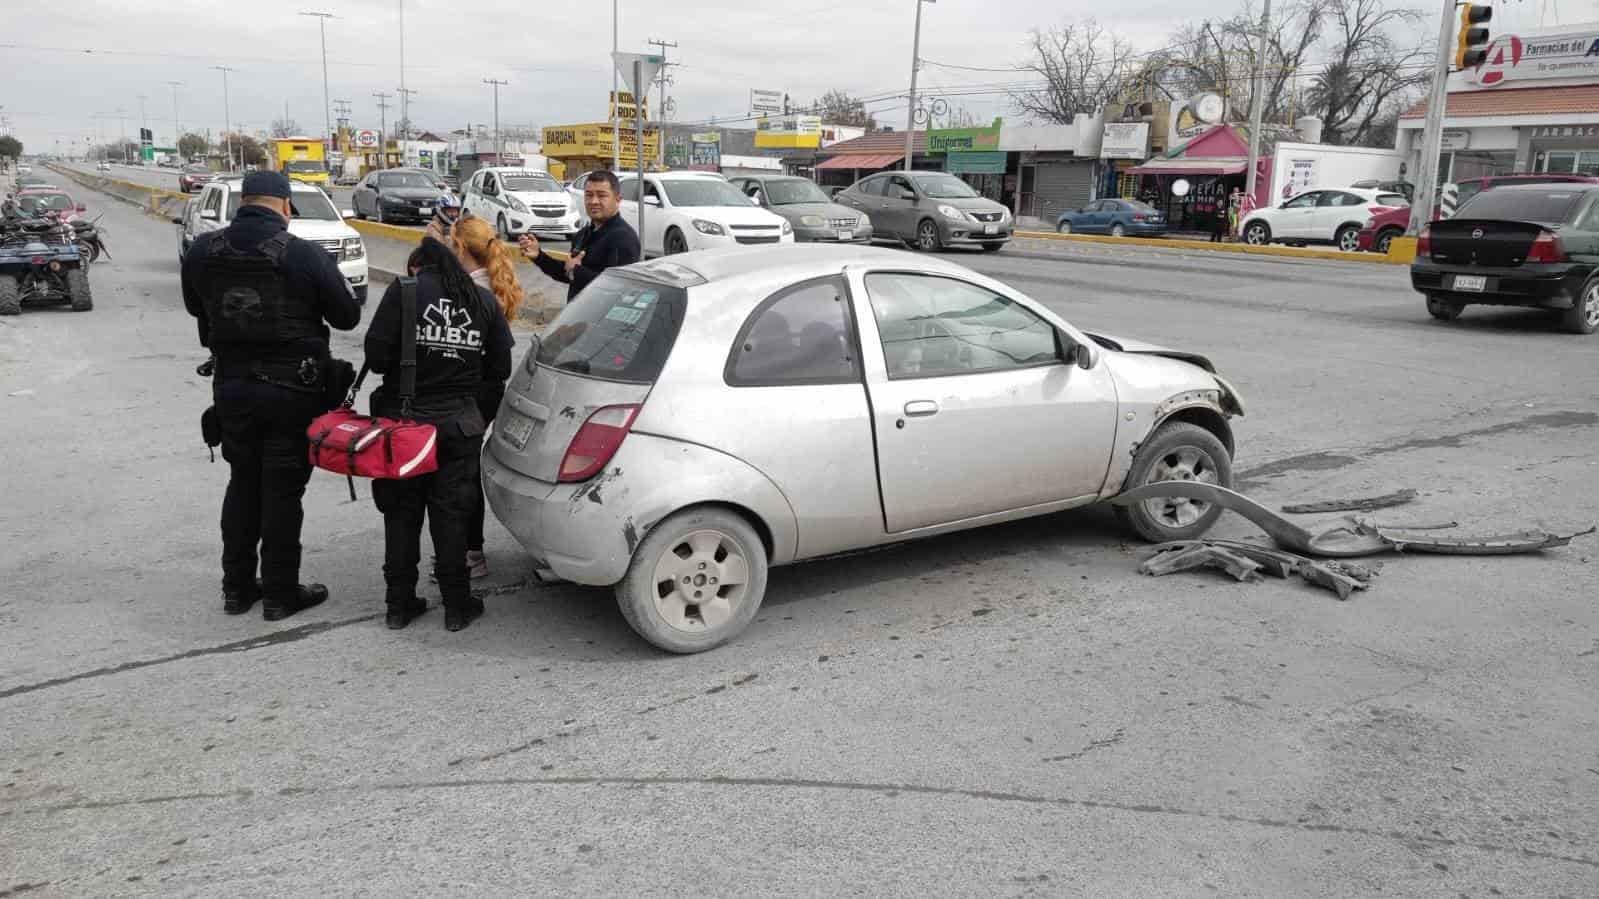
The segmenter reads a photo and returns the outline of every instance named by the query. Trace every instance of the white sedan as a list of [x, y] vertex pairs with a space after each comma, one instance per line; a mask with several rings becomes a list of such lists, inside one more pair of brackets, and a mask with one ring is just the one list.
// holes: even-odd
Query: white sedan
[[462, 205], [466, 211], [494, 225], [498, 234], [505, 239], [529, 232], [541, 238], [571, 239], [582, 226], [583, 218], [581, 200], [574, 201], [558, 182], [545, 171], [495, 167], [477, 170], [462, 190]]
[[1243, 240], [1250, 245], [1264, 245], [1275, 242], [1295, 244], [1330, 243], [1349, 253], [1358, 249], [1358, 234], [1366, 222], [1376, 214], [1410, 204], [1401, 194], [1362, 187], [1312, 190], [1295, 196], [1278, 206], [1254, 210], [1245, 217], [1240, 230]]
[[[695, 250], [742, 245], [767, 245], [794, 242], [792, 225], [784, 218], [760, 208], [719, 174], [698, 172], [669, 172], [644, 176], [643, 203], [646, 209], [640, 237], [645, 257], [675, 254]], [[639, 225], [640, 189], [637, 175], [625, 176], [621, 182], [621, 216], [637, 230]]]

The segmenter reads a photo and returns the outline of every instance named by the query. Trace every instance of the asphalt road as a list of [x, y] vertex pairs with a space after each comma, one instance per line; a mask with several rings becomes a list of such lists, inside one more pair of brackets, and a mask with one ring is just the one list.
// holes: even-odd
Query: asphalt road
[[[36, 311], [0, 322], [0, 451], [8, 461], [0, 525], [0, 760], [0, 895], [378, 895], [1589, 896], [1599, 893], [1599, 581], [1594, 537], [1534, 558], [1391, 557], [1371, 590], [1346, 602], [1297, 583], [1236, 584], [1209, 573], [1147, 579], [1103, 511], [1088, 510], [776, 571], [759, 619], [736, 643], [700, 657], [662, 657], [633, 637], [604, 591], [533, 584], [509, 537], [491, 525], [489, 615], [463, 634], [446, 634], [437, 610], [399, 634], [382, 629], [381, 522], [367, 499], [349, 504], [342, 479], [317, 474], [308, 495], [305, 574], [332, 587], [327, 605], [277, 625], [218, 612], [216, 515], [226, 470], [208, 462], [196, 428], [209, 389], [192, 371], [202, 357], [179, 301], [171, 227], [114, 204], [105, 219], [114, 260], [94, 267], [95, 312]], [[1078, 325], [1209, 353], [1244, 393], [1250, 415], [1238, 423], [1242, 486], [1267, 504], [1419, 489], [1403, 519], [1457, 518], [1473, 531], [1593, 522], [1599, 407], [1599, 341], [1561, 334], [1541, 315], [1471, 311], [1454, 325], [1432, 323], [1396, 268], [1040, 243], [962, 259], [1061, 309]], [[1254, 529], [1228, 517], [1217, 533], [1242, 538]]]

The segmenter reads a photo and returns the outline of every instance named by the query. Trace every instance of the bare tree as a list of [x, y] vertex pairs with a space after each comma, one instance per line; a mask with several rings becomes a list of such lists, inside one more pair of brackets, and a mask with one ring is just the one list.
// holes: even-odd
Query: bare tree
[[1222, 94], [1230, 110], [1240, 113], [1252, 108], [1257, 61], [1262, 74], [1265, 121], [1282, 121], [1295, 105], [1293, 90], [1295, 74], [1304, 67], [1320, 41], [1327, 13], [1324, 4], [1309, 0], [1293, 0], [1275, 10], [1261, 57], [1260, 19], [1255, 10], [1247, 5], [1245, 11], [1225, 21], [1186, 25], [1173, 34], [1172, 46], [1157, 56], [1162, 79], [1175, 99], [1208, 90]]
[[1046, 85], [1038, 90], [1012, 90], [1011, 101], [1017, 111], [1032, 118], [1057, 123], [1071, 123], [1077, 113], [1090, 113], [1123, 97], [1137, 61], [1130, 43], [1118, 34], [1106, 30], [1091, 18], [1079, 24], [1064, 24], [1045, 31], [1034, 29], [1030, 36], [1031, 57], [1021, 68], [1042, 78]]
[[963, 105], [952, 104], [944, 119], [944, 127], [953, 128], [971, 128], [978, 127], [982, 124], [972, 112]]
[[821, 117], [826, 124], [863, 127], [869, 132], [878, 130], [878, 124], [873, 115], [866, 110], [863, 101], [842, 90], [833, 89], [811, 104], [812, 113]]
[[296, 121], [291, 118], [285, 117], [273, 120], [270, 126], [271, 137], [278, 138], [297, 136], [300, 130]]
[[1423, 64], [1432, 52], [1427, 46], [1396, 40], [1395, 33], [1410, 35], [1421, 31], [1422, 17], [1415, 10], [1388, 8], [1384, 0], [1328, 0], [1326, 7], [1332, 30], [1329, 59], [1306, 93], [1307, 111], [1324, 119], [1324, 141], [1335, 144], [1372, 145], [1391, 143], [1400, 110], [1428, 80], [1430, 75]]

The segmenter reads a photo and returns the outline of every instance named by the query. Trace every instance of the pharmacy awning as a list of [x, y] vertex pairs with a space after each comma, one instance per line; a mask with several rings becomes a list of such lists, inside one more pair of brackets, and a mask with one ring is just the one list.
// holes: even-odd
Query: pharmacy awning
[[882, 154], [850, 154], [834, 156], [815, 165], [817, 170], [831, 169], [836, 170], [880, 170], [900, 162], [903, 158], [903, 153], [884, 153]]

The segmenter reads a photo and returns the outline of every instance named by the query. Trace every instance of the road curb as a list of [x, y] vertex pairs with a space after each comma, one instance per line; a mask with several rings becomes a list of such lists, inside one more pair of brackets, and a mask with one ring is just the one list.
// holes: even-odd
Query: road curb
[[1401, 258], [1395, 254], [1393, 247], [1401, 242], [1396, 240], [1387, 255], [1277, 246], [1255, 246], [1238, 243], [1224, 243], [1179, 239], [1124, 237], [1075, 234], [1035, 231], [1015, 231], [1014, 237], [1032, 239], [1191, 250], [1248, 255], [1327, 260], [1352, 263], [1389, 265], [1408, 264], [1414, 256], [1412, 239], [1410, 258]]

